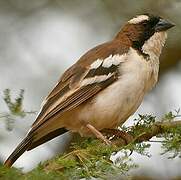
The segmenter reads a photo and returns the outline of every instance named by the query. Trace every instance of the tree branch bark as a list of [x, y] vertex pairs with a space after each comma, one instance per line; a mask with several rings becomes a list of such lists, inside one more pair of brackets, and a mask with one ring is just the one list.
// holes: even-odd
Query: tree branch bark
[[[127, 137], [124, 137], [127, 135], [121, 136], [115, 140], [112, 141], [114, 145], [115, 144], [120, 146], [124, 146], [130, 143], [136, 142], [137, 143], [138, 143], [150, 140], [153, 137], [157, 135], [162, 134], [166, 132], [169, 132], [170, 130], [179, 126], [181, 126], [181, 120], [176, 120], [178, 121], [162, 122], [157, 122], [152, 125], [151, 125], [148, 127], [143, 129], [143, 132], [138, 135], [135, 136], [130, 134], [132, 134], [132, 132], [128, 133]], [[131, 136], [132, 136], [132, 138], [128, 137]]]

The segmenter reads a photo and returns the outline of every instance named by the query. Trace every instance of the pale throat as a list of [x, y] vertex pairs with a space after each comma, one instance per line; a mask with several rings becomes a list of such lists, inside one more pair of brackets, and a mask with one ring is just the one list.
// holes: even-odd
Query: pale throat
[[151, 57], [149, 58], [159, 58], [160, 55], [163, 47], [165, 43], [167, 37], [167, 33], [165, 32], [155, 32], [145, 43], [142, 48], [143, 53], [147, 54]]

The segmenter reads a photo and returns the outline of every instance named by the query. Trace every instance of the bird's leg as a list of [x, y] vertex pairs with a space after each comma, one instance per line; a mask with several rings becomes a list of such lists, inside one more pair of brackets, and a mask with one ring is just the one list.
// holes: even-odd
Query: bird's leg
[[86, 127], [99, 139], [100, 139], [108, 145], [112, 144], [111, 143], [111, 141], [110, 141], [104, 137], [104, 135], [100, 132], [93, 126], [89, 124], [87, 124]]
[[124, 131], [122, 131], [118, 129], [106, 129], [102, 130], [102, 133], [107, 135], [108, 137], [112, 137], [112, 139], [121, 138], [125, 141], [126, 144], [129, 144], [132, 140], [133, 142], [134, 137], [133, 139], [133, 136], [128, 133]]

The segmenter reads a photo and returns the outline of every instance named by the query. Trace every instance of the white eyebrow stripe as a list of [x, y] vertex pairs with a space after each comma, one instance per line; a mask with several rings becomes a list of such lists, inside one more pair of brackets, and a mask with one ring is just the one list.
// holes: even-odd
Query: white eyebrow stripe
[[128, 23], [133, 24], [137, 24], [143, 21], [148, 20], [149, 20], [149, 17], [146, 15], [140, 15], [136, 17], [131, 19], [131, 20], [128, 21]]
[[114, 73], [110, 73], [107, 75], [102, 75], [88, 78], [84, 79], [81, 83], [81, 86], [84, 86], [89, 85], [95, 83], [99, 83], [105, 81], [110, 78], [110, 77], [114, 75]]
[[92, 63], [90, 67], [90, 69], [96, 69], [102, 64], [103, 60], [99, 59], [98, 59]]
[[102, 66], [106, 68], [108, 68], [112, 66], [113, 65], [117, 66], [118, 65], [122, 62], [124, 62], [125, 58], [125, 54], [123, 55], [122, 55], [117, 54], [113, 56], [111, 55], [105, 59], [104, 60]]

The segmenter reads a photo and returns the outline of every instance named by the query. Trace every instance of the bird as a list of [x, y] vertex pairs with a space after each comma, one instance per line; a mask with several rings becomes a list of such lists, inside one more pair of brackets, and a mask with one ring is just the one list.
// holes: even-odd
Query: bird
[[108, 144], [110, 143], [106, 137], [101, 132], [101, 130], [108, 129], [116, 129], [124, 123], [139, 107], [144, 97], [157, 83], [159, 70], [159, 58], [167, 36], [167, 30], [176, 25], [159, 16], [150, 14], [142, 14], [134, 17], [124, 24], [122, 28], [113, 39], [97, 46], [93, 48], [80, 57], [78, 61], [65, 71], [58, 81], [54, 88], [44, 100], [37, 116], [26, 136], [7, 159], [3, 165], [11, 167], [16, 160], [26, 151], [31, 150], [44, 143], [52, 139], [69, 131], [78, 133], [82, 136], [94, 136]]

